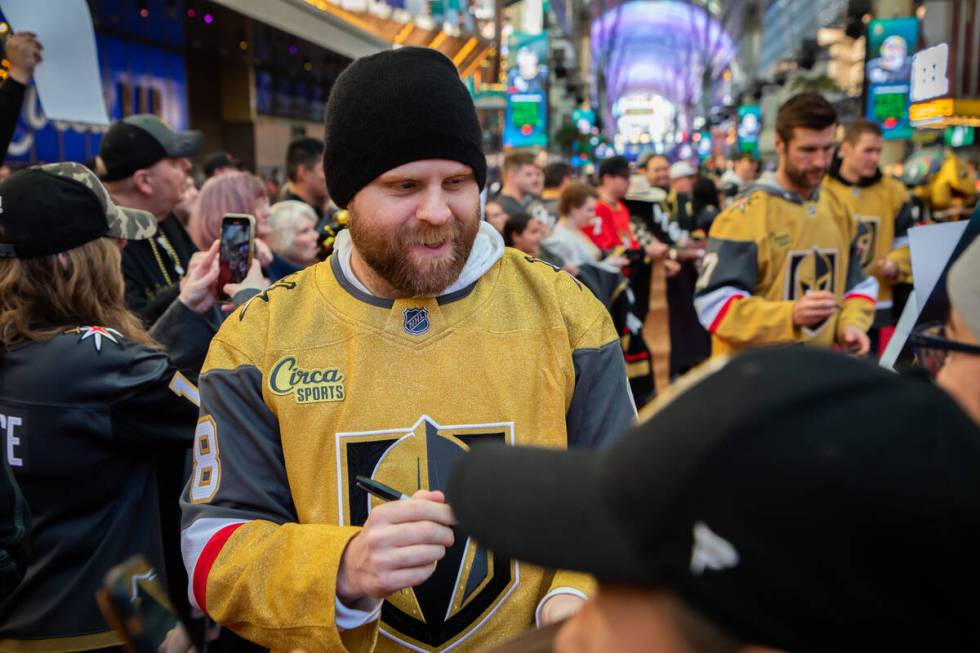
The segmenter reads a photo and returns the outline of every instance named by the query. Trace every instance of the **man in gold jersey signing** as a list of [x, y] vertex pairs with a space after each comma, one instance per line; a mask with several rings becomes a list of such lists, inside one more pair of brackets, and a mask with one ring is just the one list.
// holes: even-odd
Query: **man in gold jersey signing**
[[[630, 425], [634, 413], [618, 338], [603, 306], [569, 274], [504, 246], [498, 233], [480, 218], [479, 194], [487, 177], [479, 124], [472, 101], [451, 61], [434, 50], [407, 47], [356, 60], [337, 80], [327, 105], [324, 165], [330, 196], [350, 213], [349, 229], [341, 233], [329, 260], [279, 281], [229, 317], [212, 344], [200, 381], [201, 413], [195, 440], [193, 473], [183, 498], [182, 545], [193, 603], [219, 623], [272, 650], [343, 651], [471, 651], [572, 614], [593, 586], [588, 575], [540, 568], [492, 554], [457, 529], [445, 491], [452, 468], [465, 451], [484, 442], [589, 448], [605, 447]], [[387, 503], [364, 492], [356, 477], [366, 476], [412, 498]]]
[[776, 120], [776, 148], [780, 158], [776, 173], [763, 176], [713, 222], [694, 301], [701, 323], [712, 335], [713, 356], [760, 345], [800, 342], [829, 347], [835, 344], [858, 355], [867, 354], [870, 344], [867, 332], [873, 321], [878, 282], [861, 271], [856, 222], [851, 210], [830, 193], [821, 192], [820, 185], [831, 163], [837, 119], [835, 109], [818, 93], [798, 93], [780, 107]]

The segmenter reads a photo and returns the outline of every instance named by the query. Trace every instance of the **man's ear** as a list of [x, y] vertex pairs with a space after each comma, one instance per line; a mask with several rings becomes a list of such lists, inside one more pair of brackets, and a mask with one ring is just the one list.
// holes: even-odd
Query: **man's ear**
[[853, 148], [852, 144], [845, 140], [846, 141], [842, 141], [839, 147], [839, 155], [842, 159], [850, 156], [853, 152]]
[[304, 164], [301, 163], [297, 165], [296, 172], [296, 177], [298, 182], [302, 183], [306, 181], [310, 174], [310, 168]]
[[152, 177], [148, 170], [144, 169], [136, 171], [133, 175], [133, 185], [136, 190], [145, 195], [152, 195], [154, 190]]
[[775, 136], [775, 148], [779, 157], [786, 158], [788, 148], [785, 146], [787, 145], [777, 133]]

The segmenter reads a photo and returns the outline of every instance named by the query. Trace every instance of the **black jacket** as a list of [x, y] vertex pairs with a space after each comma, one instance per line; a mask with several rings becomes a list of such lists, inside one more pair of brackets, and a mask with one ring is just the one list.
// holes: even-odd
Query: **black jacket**
[[197, 416], [196, 391], [188, 380], [192, 372], [179, 373], [173, 362], [192, 363], [203, 357], [201, 337], [175, 337], [201, 327], [204, 320], [176, 301], [151, 332], [172, 355], [139, 344], [106, 327], [71, 328], [43, 343], [26, 342], [0, 353], [0, 412], [8, 423], [14, 418], [18, 427], [4, 436], [4, 449], [32, 514], [32, 556], [24, 580], [0, 605], [0, 640], [31, 640], [37, 650], [85, 650], [116, 644], [95, 602], [94, 595], [109, 568], [138, 553], [144, 555], [157, 572], [165, 573], [161, 528], [156, 463], [169, 452], [181, 452], [191, 445]]
[[[190, 236], [174, 215], [170, 214], [158, 224], [158, 233], [152, 239], [129, 242], [122, 253], [122, 268], [125, 281], [127, 306], [139, 315], [147, 325], [152, 324], [165, 312], [179, 294], [179, 281], [186, 271], [191, 255], [198, 250]], [[178, 259], [180, 266], [167, 251], [166, 242], [170, 245]]]
[[13, 136], [21, 110], [26, 90], [26, 86], [9, 77], [0, 84], [0, 154], [0, 163], [4, 160]]
[[[0, 464], [0, 602], [9, 596], [22, 579], [27, 568], [29, 549], [30, 515], [26, 503], [7, 462], [5, 449]], [[0, 426], [0, 431], [6, 432], [7, 428], [16, 429], [20, 424], [8, 424], [5, 416]], [[0, 440], [5, 440], [5, 435], [0, 434]]]

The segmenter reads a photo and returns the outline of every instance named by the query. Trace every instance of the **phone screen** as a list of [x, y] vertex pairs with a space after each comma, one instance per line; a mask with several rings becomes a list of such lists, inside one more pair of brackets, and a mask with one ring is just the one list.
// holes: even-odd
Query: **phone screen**
[[252, 235], [252, 222], [247, 215], [239, 217], [227, 217], [223, 218], [220, 244], [218, 293], [220, 297], [227, 298], [223, 290], [224, 286], [229, 283], [239, 283], [246, 277], [251, 261]]
[[[191, 641], [188, 631], [184, 628], [155, 572], [142, 556], [136, 556], [111, 569], [106, 578], [103, 588], [97, 595], [97, 602], [107, 621], [133, 652], [140, 653], [155, 653], [162, 650], [186, 650]], [[177, 646], [181, 642], [186, 642], [184, 646]]]

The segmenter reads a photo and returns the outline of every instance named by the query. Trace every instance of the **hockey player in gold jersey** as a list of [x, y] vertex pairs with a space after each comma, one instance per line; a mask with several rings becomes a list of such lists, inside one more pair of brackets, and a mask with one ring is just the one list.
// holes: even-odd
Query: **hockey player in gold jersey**
[[[617, 335], [605, 307], [569, 274], [505, 247], [499, 234], [480, 218], [479, 195], [487, 173], [474, 106], [451, 61], [434, 50], [407, 47], [356, 60], [336, 81], [327, 106], [325, 172], [331, 198], [350, 212], [349, 229], [340, 233], [329, 260], [279, 281], [230, 317], [214, 340], [200, 380], [201, 411], [194, 451], [194, 470], [183, 500], [182, 544], [193, 602], [219, 623], [274, 651], [471, 651], [573, 613], [593, 586], [588, 575], [539, 568], [493, 554], [457, 530], [445, 490], [453, 464], [472, 444], [499, 442], [560, 448], [605, 446], [627, 428], [635, 415]], [[412, 497], [386, 503], [367, 495], [355, 481], [363, 474]]]
[[804, 342], [828, 347], [837, 344], [859, 355], [867, 354], [870, 344], [867, 332], [872, 323], [877, 292], [877, 280], [862, 273], [857, 248], [856, 227], [852, 212], [831, 194], [819, 191], [831, 161], [837, 112], [817, 93], [801, 93], [780, 106], [776, 124], [776, 146], [780, 162], [776, 174], [766, 175], [713, 222], [694, 301], [700, 320], [712, 335], [713, 356], [753, 346], [781, 343]]
[[840, 157], [834, 161], [822, 187], [823, 192], [831, 194], [852, 211], [856, 219], [862, 268], [865, 274], [875, 276], [879, 283], [879, 290], [875, 326], [882, 326], [892, 323], [892, 286], [897, 283], [911, 283], [911, 266], [907, 230], [913, 224], [912, 210], [907, 190], [899, 180], [883, 176], [878, 166], [883, 142], [881, 127], [863, 118], [858, 118], [846, 128], [840, 150]]

